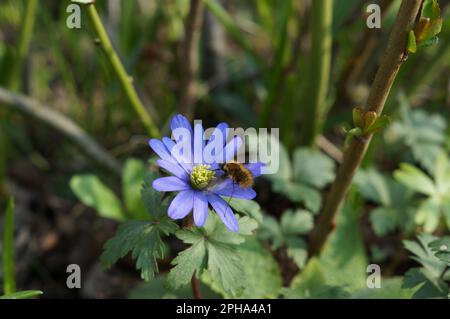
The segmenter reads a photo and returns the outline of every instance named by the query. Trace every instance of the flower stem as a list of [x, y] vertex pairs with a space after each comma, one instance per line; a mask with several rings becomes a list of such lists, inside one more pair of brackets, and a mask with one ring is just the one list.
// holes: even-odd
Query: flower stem
[[[195, 299], [202, 299], [202, 296], [198, 279], [197, 280], [196, 275], [195, 271], [192, 275], [191, 282], [192, 292]], [[194, 222], [192, 214], [183, 220], [183, 228], [188, 229], [192, 228]]]
[[312, 17], [311, 19], [312, 45], [310, 61], [309, 78], [305, 93], [306, 93], [304, 107], [304, 119], [301, 138], [301, 145], [313, 145], [317, 134], [319, 133], [327, 110], [327, 96], [328, 92], [331, 66], [332, 42], [332, 28], [333, 6], [333, 0], [313, 0], [311, 6], [311, 11]]
[[[404, 60], [404, 53], [406, 48], [409, 31], [413, 29], [417, 17], [423, 0], [403, 0], [398, 14], [394, 28], [390, 36], [385, 53], [371, 88], [369, 96], [366, 103], [366, 109], [381, 114], [393, 84], [401, 65]], [[371, 135], [363, 140], [355, 139], [345, 152], [343, 162], [339, 169], [336, 177], [329, 193], [323, 210], [316, 227], [311, 234], [310, 254], [314, 255], [320, 252], [331, 230], [335, 219], [340, 209], [348, 191], [351, 185], [352, 180], [363, 159], [366, 152], [372, 136]]]
[[201, 293], [200, 286], [199, 282], [194, 273], [191, 280], [191, 283], [193, 295], [195, 299], [202, 299], [202, 295]]
[[107, 33], [99, 16], [94, 3], [87, 4], [87, 13], [93, 27], [100, 41], [100, 44], [105, 52], [114, 70], [129, 101], [141, 120], [150, 136], [155, 138], [160, 137], [160, 132], [149, 113], [147, 111], [139, 97], [133, 85], [133, 81], [132, 77], [128, 75], [118, 55], [114, 49]]

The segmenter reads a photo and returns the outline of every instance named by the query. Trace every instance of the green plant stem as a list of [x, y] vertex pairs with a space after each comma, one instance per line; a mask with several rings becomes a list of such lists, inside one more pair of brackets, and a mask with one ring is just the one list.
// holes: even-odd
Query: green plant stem
[[272, 70], [269, 80], [268, 96], [264, 104], [260, 122], [260, 127], [265, 127], [269, 126], [269, 122], [272, 114], [273, 109], [279, 97], [278, 93], [282, 90], [281, 84], [282, 86], [284, 84], [285, 76], [287, 76], [287, 72], [283, 72], [283, 60], [287, 46], [288, 32], [287, 28], [292, 8], [292, 1], [285, 1], [282, 6], [282, 21], [279, 40], [278, 41], [273, 63]]
[[[15, 56], [9, 73], [6, 77], [7, 81], [4, 83], [8, 88], [14, 91], [19, 91], [21, 88], [22, 71], [29, 51], [37, 10], [37, 0], [27, 0], [25, 8], [23, 22], [18, 39], [17, 46], [15, 50]], [[0, 110], [0, 198], [7, 198], [9, 191], [6, 182], [7, 158], [8, 151], [12, 143], [7, 131], [8, 114], [4, 114]]]
[[311, 26], [312, 46], [310, 60], [309, 78], [306, 87], [304, 103], [304, 114], [302, 132], [300, 139], [301, 145], [313, 145], [315, 140], [316, 135], [320, 132], [327, 110], [327, 98], [330, 76], [332, 45], [332, 27], [333, 5], [333, 0], [313, 0], [311, 6]]
[[[382, 60], [372, 85], [370, 93], [366, 103], [366, 110], [373, 111], [380, 115], [383, 109], [401, 65], [404, 60], [404, 53], [407, 46], [408, 32], [413, 29], [421, 5], [423, 0], [403, 0], [398, 14], [394, 28], [391, 34]], [[332, 226], [350, 187], [353, 178], [363, 159], [372, 136], [368, 136], [363, 139], [353, 139], [353, 142], [345, 152], [343, 162], [339, 169], [336, 177], [327, 198], [322, 212], [316, 227], [311, 234], [310, 252], [312, 256], [320, 252], [329, 234], [332, 230]]]
[[180, 111], [192, 120], [194, 115], [195, 93], [195, 77], [198, 70], [198, 51], [199, 39], [203, 17], [203, 0], [191, 0], [189, 13], [186, 21], [185, 34], [185, 39], [183, 44], [181, 85], [180, 86], [181, 90], [180, 97]]
[[133, 78], [128, 75], [116, 52], [113, 47], [108, 35], [97, 12], [95, 5], [92, 3], [87, 5], [88, 16], [100, 41], [100, 44], [105, 52], [113, 68], [130, 103], [144, 125], [149, 135], [156, 138], [160, 136], [160, 132], [149, 113], [147, 111], [139, 97], [133, 85]]
[[37, 6], [37, 0], [27, 0], [25, 9], [23, 22], [19, 37], [18, 46], [17, 44], [15, 59], [11, 71], [8, 83], [8, 87], [13, 90], [16, 91], [20, 89], [21, 77], [24, 63], [28, 54], [33, 30], [34, 25], [36, 16]]
[[10, 197], [7, 202], [7, 204], [4, 216], [3, 226], [2, 255], [3, 274], [4, 284], [3, 282], [4, 290], [4, 294], [11, 294], [15, 292], [16, 288], [14, 268], [14, 200]]

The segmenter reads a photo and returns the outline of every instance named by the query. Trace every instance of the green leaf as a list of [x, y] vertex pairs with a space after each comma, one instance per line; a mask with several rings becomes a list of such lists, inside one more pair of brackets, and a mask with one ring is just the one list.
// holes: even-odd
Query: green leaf
[[442, 261], [450, 265], [450, 237], [443, 237], [443, 238], [436, 240], [432, 241], [429, 245], [429, 246], [435, 254], [435, 256], [441, 260]]
[[124, 201], [128, 211], [133, 218], [138, 219], [148, 219], [149, 216], [143, 204], [141, 196], [141, 191], [144, 181], [144, 177], [147, 170], [145, 165], [141, 160], [131, 158], [126, 161], [123, 169], [122, 184], [122, 188], [124, 199]]
[[174, 232], [178, 228], [175, 223], [167, 219], [156, 222], [140, 221], [130, 221], [120, 225], [118, 230], [114, 237], [109, 240], [104, 246], [104, 250], [100, 258], [101, 262], [104, 267], [108, 268], [118, 260], [130, 252], [133, 259], [136, 259], [136, 268], [141, 270], [141, 278], [147, 281], [153, 278], [158, 269], [156, 259], [164, 258], [164, 245], [160, 236], [160, 231], [167, 235]]
[[2, 253], [3, 277], [4, 294], [9, 295], [15, 292], [16, 286], [15, 278], [14, 261], [14, 200], [11, 196], [7, 201], [3, 223], [3, 230]]
[[373, 123], [368, 126], [364, 131], [364, 134], [372, 134], [377, 132], [386, 127], [387, 127], [390, 122], [390, 118], [389, 117], [385, 115], [380, 115], [382, 116], [378, 116]]
[[415, 219], [416, 224], [424, 226], [424, 231], [427, 233], [431, 233], [436, 230], [439, 225], [440, 220], [441, 216], [441, 206], [439, 202], [432, 198], [429, 198], [421, 203], [418, 209], [416, 214]]
[[164, 192], [159, 192], [153, 189], [152, 184], [153, 180], [154, 180], [160, 176], [156, 172], [148, 171], [144, 178], [144, 183], [141, 191], [142, 201], [148, 213], [154, 218], [159, 218], [167, 215], [167, 211], [168, 207], [167, 202], [169, 201], [163, 201]]
[[417, 51], [417, 44], [415, 35], [414, 31], [411, 30], [409, 33], [408, 40], [408, 46], [407, 48], [409, 53], [416, 53]]
[[126, 220], [126, 216], [122, 210], [120, 201], [112, 191], [107, 186], [103, 184], [97, 176], [89, 174], [84, 175], [76, 175], [71, 178], [70, 183], [70, 187], [79, 200], [86, 205], [95, 209], [101, 217], [122, 221]]
[[176, 266], [169, 272], [168, 281], [170, 287], [175, 288], [179, 287], [188, 283], [195, 271], [198, 278], [206, 269], [212, 278], [211, 283], [212, 286], [217, 285], [223, 287], [223, 291], [231, 296], [236, 297], [241, 294], [245, 286], [245, 277], [242, 270], [244, 266], [242, 261], [238, 253], [237, 248], [253, 233], [257, 226], [257, 222], [247, 216], [238, 218], [239, 226], [239, 231], [236, 233], [231, 232], [223, 225], [216, 213], [210, 212], [206, 222], [203, 228], [194, 227], [189, 230], [181, 230], [176, 233], [177, 237], [188, 243], [192, 243], [192, 246], [178, 255], [173, 262]]
[[394, 277], [392, 278], [383, 278], [381, 288], [374, 289], [366, 288], [360, 290], [352, 294], [351, 298], [360, 299], [410, 299], [413, 295], [417, 289], [406, 288], [402, 286], [403, 281], [401, 277]]
[[261, 240], [266, 241], [272, 241], [272, 249], [276, 250], [280, 248], [284, 245], [285, 239], [284, 235], [282, 232], [281, 227], [278, 222], [274, 217], [268, 215], [264, 216], [264, 220], [261, 227], [258, 231], [258, 236]]
[[263, 217], [260, 205], [255, 201], [251, 200], [241, 199], [233, 197], [231, 200], [227, 197], [223, 197], [228, 203], [228, 199], [229, 200], [229, 204], [232, 208], [234, 211], [242, 213], [252, 218], [258, 222], [258, 223], [262, 223]]
[[434, 298], [438, 298], [447, 299], [449, 291], [447, 286], [442, 280], [435, 278], [428, 273], [425, 268], [411, 268], [405, 275], [403, 282], [402, 288], [416, 288], [416, 290], [411, 298], [417, 299]]
[[399, 182], [413, 190], [426, 195], [433, 196], [437, 191], [433, 181], [424, 173], [418, 169], [414, 166], [406, 163], [400, 164], [400, 169], [394, 172], [394, 176]]
[[367, 170], [359, 170], [355, 177], [354, 182], [362, 196], [376, 203], [381, 205], [388, 206], [391, 204], [391, 200], [390, 191], [387, 180], [379, 172], [372, 168]]
[[422, 8], [421, 17], [426, 17], [432, 19], [432, 20], [437, 19], [441, 17], [441, 12], [438, 1], [436, 0], [424, 0], [423, 6]]
[[25, 291], [21, 291], [9, 294], [7, 294], [0, 296], [0, 299], [27, 299], [35, 297], [43, 294], [43, 292], [38, 290], [27, 290]]
[[385, 134], [385, 138], [389, 143], [401, 142], [410, 147], [412, 150], [414, 158], [423, 166], [427, 168], [428, 172], [433, 173], [434, 169], [436, 156], [444, 150], [444, 144], [446, 140], [446, 131], [447, 125], [445, 120], [440, 114], [429, 114], [422, 109], [411, 109], [408, 98], [403, 94], [399, 94], [398, 98], [400, 107], [400, 119], [389, 126]]
[[370, 215], [370, 220], [373, 228], [375, 232], [378, 236], [384, 236], [391, 232], [395, 229], [397, 225], [396, 210], [382, 207], [380, 207], [373, 210]]
[[294, 261], [299, 268], [302, 269], [305, 265], [307, 258], [308, 254], [307, 250], [307, 246], [304, 240], [300, 238], [296, 237], [290, 237], [286, 239], [287, 253], [288, 257], [294, 260]]
[[292, 183], [280, 180], [274, 180], [272, 186], [274, 191], [282, 194], [286, 196], [290, 200], [296, 203], [300, 203], [304, 204], [306, 208], [316, 214], [320, 209], [322, 200], [321, 194], [315, 189], [311, 187], [301, 184], [296, 183]]
[[206, 244], [203, 240], [199, 240], [187, 249], [179, 253], [172, 263], [172, 264], [176, 266], [171, 269], [167, 279], [168, 286], [173, 289], [178, 289], [186, 284], [190, 283], [192, 276], [195, 274], [197, 278], [201, 275], [206, 266], [207, 259]]
[[362, 108], [358, 107], [357, 107], [352, 110], [353, 123], [356, 128], [364, 128], [364, 111]]
[[446, 153], [442, 151], [437, 157], [433, 176], [434, 176], [436, 187], [438, 192], [444, 196], [450, 194], [450, 162], [448, 157]]
[[293, 162], [294, 160], [294, 176], [296, 181], [321, 189], [333, 180], [335, 167], [334, 161], [322, 153], [318, 151], [306, 148], [301, 148], [294, 151]]
[[410, 258], [421, 264], [424, 268], [414, 268], [409, 270], [406, 274], [403, 283], [403, 287], [407, 288], [411, 288], [419, 286], [419, 288], [414, 295], [413, 298], [447, 298], [449, 293], [449, 287], [443, 280], [444, 271], [447, 269], [446, 263], [436, 257], [433, 251], [437, 248], [432, 244], [438, 239], [435, 237], [427, 234], [418, 235], [419, 242], [405, 240], [403, 243], [406, 249], [416, 255]]
[[366, 287], [366, 280], [367, 276], [366, 269], [368, 264], [361, 233], [359, 230], [359, 223], [357, 213], [347, 204], [343, 209], [339, 217], [337, 227], [335, 232], [333, 232], [326, 244], [320, 257], [315, 257], [309, 260], [305, 267], [293, 280], [290, 288], [285, 291], [286, 296], [290, 298], [315, 298], [319, 293], [323, 287], [329, 287], [324, 291], [333, 292], [332, 287], [340, 287], [341, 295], [345, 295]]
[[437, 239], [436, 237], [427, 234], [423, 234], [418, 237], [419, 242], [405, 240], [403, 243], [406, 249], [415, 255], [410, 258], [418, 262], [419, 262], [430, 275], [431, 277], [435, 278], [439, 278], [446, 267], [445, 263], [444, 263], [436, 257], [429, 245]]
[[306, 266], [299, 275], [296, 276], [288, 289], [284, 289], [283, 293], [286, 298], [309, 298], [315, 295], [315, 291], [316, 292], [322, 287], [326, 285], [326, 279], [323, 273], [322, 268], [317, 258], [313, 258], [309, 260]]
[[246, 240], [246, 236], [252, 235], [258, 226], [257, 222], [247, 216], [242, 217], [238, 217], [239, 229], [237, 233], [230, 232], [226, 227], [213, 212], [209, 213], [215, 217], [213, 218], [209, 217], [205, 225], [205, 230], [208, 237], [209, 238], [218, 242], [230, 244], [238, 245], [242, 243]]
[[243, 265], [241, 257], [236, 252], [234, 248], [215, 241], [214, 243], [208, 244], [208, 271], [212, 278], [219, 280], [224, 290], [234, 296], [240, 295], [245, 287], [246, 277], [245, 279], [245, 274], [242, 269]]
[[281, 219], [281, 227], [282, 231], [286, 236], [293, 235], [300, 235], [307, 234], [313, 227], [313, 216], [308, 211], [299, 209], [295, 211], [293, 210], [288, 210], [283, 213]]
[[324, 248], [319, 260], [321, 265], [321, 268], [326, 279], [326, 284], [330, 286], [343, 286], [350, 292], [366, 287], [366, 283], [367, 275], [366, 270], [368, 262], [361, 232], [360, 232], [358, 211], [347, 204], [342, 210], [337, 223], [336, 231], [332, 233]]
[[[248, 238], [246, 242], [237, 247], [237, 253], [243, 262], [242, 267], [245, 278], [245, 287], [239, 296], [239, 298], [276, 298], [281, 288], [281, 277], [277, 262], [276, 262], [272, 256], [258, 241], [252, 238]], [[226, 298], [230, 298], [234, 296], [225, 291], [220, 283], [216, 280], [212, 280], [211, 272], [207, 271], [202, 277], [202, 281], [209, 285], [215, 291], [221, 294]]]

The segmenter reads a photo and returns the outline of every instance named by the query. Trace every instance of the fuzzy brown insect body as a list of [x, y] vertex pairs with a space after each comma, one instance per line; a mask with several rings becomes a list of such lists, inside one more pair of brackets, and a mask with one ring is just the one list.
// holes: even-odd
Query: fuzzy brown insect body
[[232, 180], [242, 188], [246, 188], [254, 186], [254, 177], [251, 171], [247, 168], [241, 163], [233, 162], [227, 162], [229, 163], [222, 164], [221, 167], [227, 177], [228, 177]]

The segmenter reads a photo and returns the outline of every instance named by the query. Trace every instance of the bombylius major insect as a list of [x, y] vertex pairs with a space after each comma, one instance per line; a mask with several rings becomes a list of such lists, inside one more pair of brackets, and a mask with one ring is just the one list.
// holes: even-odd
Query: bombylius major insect
[[241, 163], [232, 161], [230, 162], [224, 163], [220, 165], [221, 168], [224, 172], [226, 177], [230, 178], [234, 182], [242, 188], [246, 188], [254, 186], [254, 177], [251, 171]]

